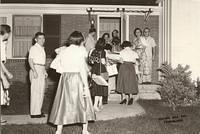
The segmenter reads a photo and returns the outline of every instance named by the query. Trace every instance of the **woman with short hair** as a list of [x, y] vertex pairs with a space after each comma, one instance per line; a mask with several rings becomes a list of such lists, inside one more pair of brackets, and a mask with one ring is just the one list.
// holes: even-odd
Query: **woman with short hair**
[[134, 48], [137, 53], [138, 53], [140, 60], [138, 64], [138, 70], [136, 70], [136, 71], [138, 75], [139, 83], [141, 83], [145, 82], [145, 76], [148, 75], [148, 71], [149, 73], [147, 66], [148, 66], [147, 63], [147, 55], [145, 49], [146, 51], [147, 44], [145, 39], [142, 35], [142, 30], [139, 28], [135, 28], [134, 33], [135, 38], [133, 42], [134, 44]]
[[60, 134], [62, 133], [63, 125], [73, 124], [78, 123], [82, 123], [83, 125], [82, 134], [89, 134], [88, 129], [88, 120], [95, 120], [95, 116], [91, 99], [88, 84], [87, 77], [87, 69], [85, 68], [86, 64], [85, 57], [85, 53], [81, 47], [83, 44], [84, 38], [81, 32], [77, 31], [73, 31], [75, 32], [71, 33], [68, 39], [68, 43], [67, 47], [60, 52], [59, 53], [56, 58], [58, 65], [57, 64], [55, 69], [59, 69], [58, 70], [61, 74], [57, 90], [50, 116], [49, 121], [50, 122], [56, 125], [57, 125], [57, 129], [56, 134]]
[[132, 46], [131, 42], [127, 41], [124, 41], [122, 44], [122, 48], [124, 49], [120, 51], [120, 55], [122, 64], [120, 66], [117, 83], [117, 92], [122, 94], [122, 102], [121, 100], [120, 104], [126, 104], [131, 105], [135, 100], [136, 102], [138, 95], [137, 97], [138, 91], [138, 83], [135, 71], [135, 64], [137, 59], [139, 58], [137, 53], [132, 50]]

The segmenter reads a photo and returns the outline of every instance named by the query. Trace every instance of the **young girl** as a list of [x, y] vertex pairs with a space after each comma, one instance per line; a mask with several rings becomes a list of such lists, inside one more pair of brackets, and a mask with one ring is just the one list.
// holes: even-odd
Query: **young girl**
[[88, 126], [88, 120], [95, 120], [95, 116], [92, 103], [88, 86], [86, 65], [85, 57], [85, 53], [81, 47], [80, 47], [82, 44], [84, 40], [83, 35], [80, 33], [82, 32], [74, 31], [70, 36], [68, 40], [69, 45], [58, 54], [55, 60], [56, 60], [57, 65], [55, 66], [55, 61], [53, 67], [55, 67], [54, 69], [58, 69], [57, 71], [61, 73], [61, 75], [57, 90], [57, 91], [51, 112], [50, 116], [49, 121], [54, 124], [57, 125], [57, 129], [56, 134], [60, 134], [62, 133], [63, 125], [79, 123], [83, 124], [82, 134], [89, 134], [87, 126]]
[[[105, 68], [106, 60], [106, 53], [104, 49], [105, 45], [105, 40], [101, 38], [97, 41], [95, 48], [92, 52], [90, 56], [89, 57], [89, 61], [91, 65], [92, 63], [92, 67], [91, 71], [92, 77], [95, 77], [95, 75], [100, 75], [100, 73], [107, 73], [106, 66]], [[99, 85], [92, 80], [91, 95], [94, 99], [94, 109], [99, 112], [102, 107], [103, 103], [103, 97], [107, 98], [106, 99], [106, 103], [107, 103], [108, 93], [108, 86], [105, 86]], [[107, 80], [109, 79], [104, 79]]]
[[[122, 43], [122, 47], [123, 49], [124, 50], [120, 51], [120, 55], [122, 64], [120, 66], [117, 83], [117, 92], [121, 93], [122, 95], [122, 102], [121, 100], [120, 104], [126, 104], [130, 105], [132, 104], [134, 100], [133, 99], [133, 95], [137, 95], [138, 93], [138, 84], [135, 71], [135, 67], [136, 59], [138, 59], [139, 58], [137, 53], [133, 51], [131, 47], [132, 47], [131, 42], [127, 41], [125, 41]], [[134, 99], [136, 99], [135, 97]]]

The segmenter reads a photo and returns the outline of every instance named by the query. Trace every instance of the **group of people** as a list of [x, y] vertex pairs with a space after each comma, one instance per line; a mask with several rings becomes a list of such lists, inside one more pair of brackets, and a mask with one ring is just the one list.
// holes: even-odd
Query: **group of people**
[[[85, 39], [81, 32], [77, 31], [72, 32], [66, 40], [65, 45], [55, 50], [57, 54], [56, 58], [51, 63], [50, 67], [54, 69], [61, 74], [54, 101], [51, 112], [49, 116], [49, 121], [57, 126], [56, 134], [62, 134], [63, 125], [78, 123], [82, 123], [83, 125], [82, 134], [89, 134], [88, 129], [88, 121], [95, 120], [95, 112], [102, 111], [103, 105], [108, 103], [108, 96], [109, 94], [108, 85], [100, 85], [93, 79], [100, 76], [111, 85], [113, 85], [117, 92], [122, 95], [122, 99], [120, 103], [130, 105], [138, 98], [138, 81], [142, 80], [142, 82], [146, 81], [150, 82], [151, 81], [150, 77], [152, 62], [151, 62], [155, 55], [155, 51], [154, 49], [156, 45], [152, 37], [149, 36], [150, 29], [146, 27], [143, 31], [137, 27], [134, 31], [135, 39], [132, 44], [130, 41], [125, 41], [121, 44], [118, 30], [114, 30], [112, 33], [112, 40], [109, 33], [105, 33], [96, 41], [95, 39], [96, 29], [90, 28], [88, 37]], [[30, 97], [30, 114], [31, 118], [40, 118], [45, 117], [41, 110], [44, 97], [45, 85], [45, 80], [48, 76], [45, 68], [46, 60], [46, 56], [44, 48], [45, 38], [45, 34], [41, 32], [37, 32], [34, 39], [35, 43], [30, 49], [28, 59], [30, 67], [31, 96]], [[6, 69], [2, 61], [1, 63], [1, 86], [5, 89], [1, 93], [1, 99], [6, 90], [10, 86], [8, 80], [14, 76]], [[1, 48], [4, 40], [7, 40], [11, 31], [9, 25], [1, 25]], [[119, 75], [110, 77], [106, 67], [113, 64], [121, 65], [117, 69]]]
[[138, 54], [140, 59], [137, 67], [138, 67], [137, 71], [139, 82], [140, 83], [151, 83], [152, 81], [152, 64], [155, 59], [156, 51], [156, 45], [155, 41], [150, 35], [150, 30], [147, 26], [143, 31], [139, 28], [137, 28], [134, 30], [134, 34], [135, 38], [133, 42], [133, 48]]

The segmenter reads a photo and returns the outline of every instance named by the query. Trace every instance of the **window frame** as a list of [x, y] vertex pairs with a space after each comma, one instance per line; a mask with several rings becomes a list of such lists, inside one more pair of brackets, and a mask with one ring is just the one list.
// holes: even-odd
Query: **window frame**
[[[40, 31], [43, 32], [43, 14], [12, 14], [12, 30], [13, 32], [15, 21], [14, 23], [14, 18], [17, 16], [21, 16], [24, 17], [22, 16], [27, 17], [36, 16], [40, 17]], [[27, 59], [26, 55], [25, 57], [15, 57], [14, 54], [14, 46], [13, 48], [14, 42], [14, 35], [12, 31], [12, 37], [9, 38], [12, 38], [11, 49], [10, 47], [11, 51], [10, 49], [11, 53], [10, 55], [12, 56], [7, 58], [9, 59]]]

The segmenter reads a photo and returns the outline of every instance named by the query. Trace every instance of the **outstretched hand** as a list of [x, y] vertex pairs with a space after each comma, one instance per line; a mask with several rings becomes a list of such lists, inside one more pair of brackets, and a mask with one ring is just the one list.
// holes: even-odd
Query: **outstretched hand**
[[89, 87], [85, 87], [87, 88], [84, 88], [83, 93], [83, 97], [89, 97], [90, 95]]
[[13, 75], [9, 72], [5, 75], [7, 75], [8, 79], [12, 79], [13, 77]]

